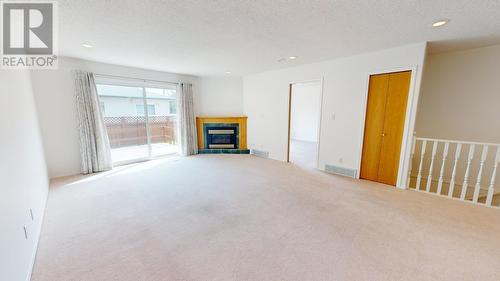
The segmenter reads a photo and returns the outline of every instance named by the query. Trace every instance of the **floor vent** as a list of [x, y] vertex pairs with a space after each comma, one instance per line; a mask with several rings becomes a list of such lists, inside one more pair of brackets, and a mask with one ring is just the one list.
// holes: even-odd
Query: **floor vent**
[[259, 157], [265, 158], [269, 158], [269, 152], [258, 150], [253, 149], [251, 150], [251, 154], [252, 154]]
[[353, 169], [346, 168], [338, 166], [330, 165], [326, 164], [325, 167], [325, 171], [335, 174], [349, 177], [354, 178], [356, 178], [357, 170]]

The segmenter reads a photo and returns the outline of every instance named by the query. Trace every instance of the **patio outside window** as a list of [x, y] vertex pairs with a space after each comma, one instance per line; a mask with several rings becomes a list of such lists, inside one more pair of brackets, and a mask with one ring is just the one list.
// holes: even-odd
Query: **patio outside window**
[[176, 153], [178, 152], [177, 139], [176, 90], [175, 85], [134, 85], [129, 82], [105, 81], [97, 81], [97, 89], [105, 124], [110, 142], [112, 158], [115, 165], [130, 163]]

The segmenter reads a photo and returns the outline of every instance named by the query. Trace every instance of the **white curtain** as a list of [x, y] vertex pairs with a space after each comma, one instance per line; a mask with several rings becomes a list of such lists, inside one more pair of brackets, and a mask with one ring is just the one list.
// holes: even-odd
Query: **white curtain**
[[76, 71], [75, 74], [76, 100], [79, 123], [80, 143], [81, 163], [82, 173], [86, 174], [91, 173], [105, 171], [112, 168], [112, 163], [109, 140], [100, 108], [95, 81], [94, 74], [90, 72]]
[[179, 137], [180, 149], [181, 155], [186, 156], [196, 154], [198, 153], [197, 142], [197, 137], [195, 117], [193, 102], [192, 84], [187, 83], [180, 83], [177, 88], [178, 122]]

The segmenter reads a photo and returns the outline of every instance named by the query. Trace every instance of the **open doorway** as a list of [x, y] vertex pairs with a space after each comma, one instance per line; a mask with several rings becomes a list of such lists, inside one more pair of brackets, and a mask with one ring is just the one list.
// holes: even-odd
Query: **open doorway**
[[321, 81], [315, 81], [296, 83], [290, 84], [289, 99], [289, 126], [288, 149], [288, 161], [305, 168], [317, 169], [317, 164], [320, 121], [322, 88]]

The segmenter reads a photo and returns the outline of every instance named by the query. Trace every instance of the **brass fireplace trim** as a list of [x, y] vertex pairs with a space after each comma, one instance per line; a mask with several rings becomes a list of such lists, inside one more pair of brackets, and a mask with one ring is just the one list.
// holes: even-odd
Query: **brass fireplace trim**
[[239, 116], [235, 117], [196, 117], [196, 121], [198, 142], [198, 149], [204, 149], [204, 140], [203, 125], [209, 123], [237, 123], [239, 126], [239, 139], [238, 148], [243, 150], [247, 149], [247, 116]]

